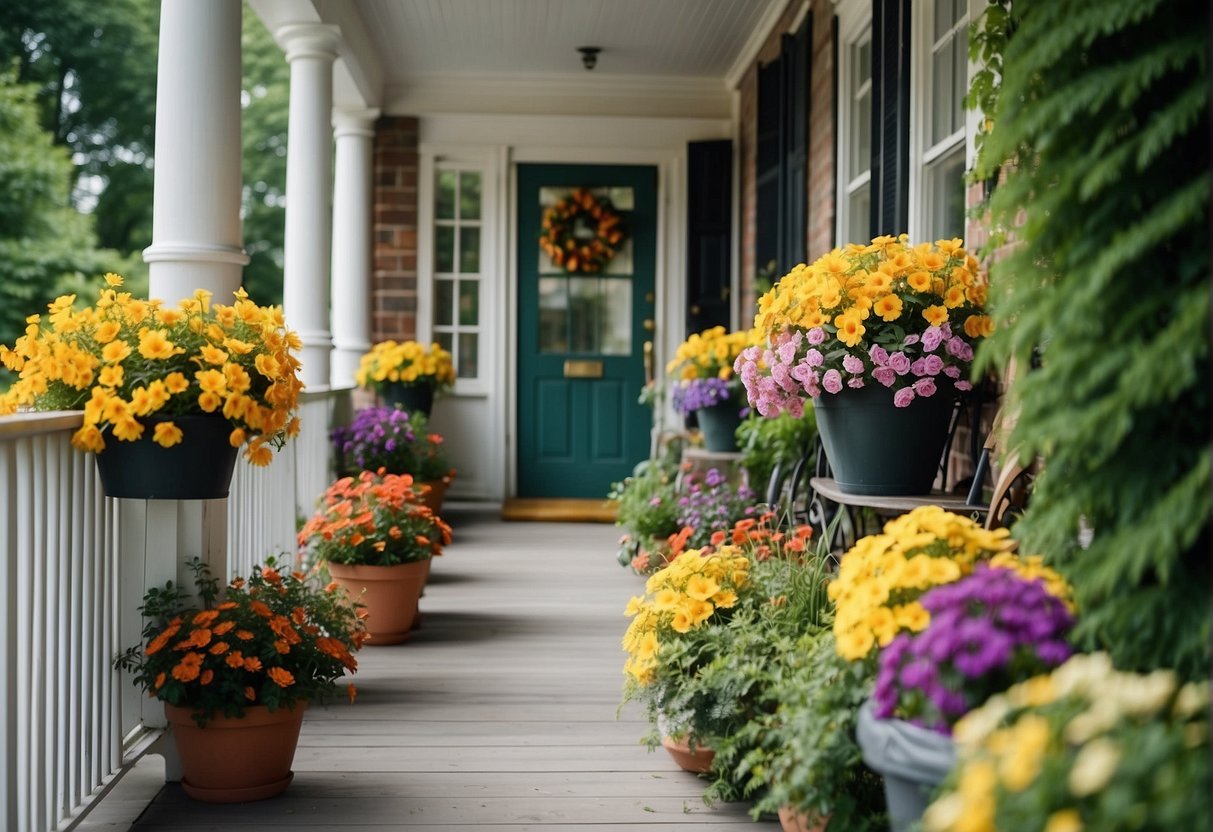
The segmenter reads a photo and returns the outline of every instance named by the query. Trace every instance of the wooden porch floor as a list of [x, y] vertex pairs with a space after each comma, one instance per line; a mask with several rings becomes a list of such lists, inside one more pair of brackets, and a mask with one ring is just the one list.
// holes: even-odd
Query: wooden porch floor
[[628, 598], [641, 590], [641, 580], [616, 564], [613, 555], [618, 529], [604, 524], [504, 523], [486, 515], [453, 515], [456, 541], [435, 564], [421, 607], [423, 620], [408, 644], [362, 650], [356, 682], [360, 692], [357, 704], [337, 703], [308, 711], [294, 765], [296, 778], [284, 797], [253, 804], [214, 807], [189, 800], [177, 785], [164, 786], [132, 825], [117, 818], [133, 799], [119, 787], [84, 824], [85, 829], [260, 831], [264, 829], [381, 830], [596, 830], [664, 829], [777, 830], [778, 822], [751, 822], [744, 805], [706, 806], [701, 799], [704, 782], [676, 768], [662, 749], [650, 754], [638, 741], [645, 728], [641, 709], [630, 706], [616, 717], [622, 682], [619, 639], [627, 624], [622, 612]]

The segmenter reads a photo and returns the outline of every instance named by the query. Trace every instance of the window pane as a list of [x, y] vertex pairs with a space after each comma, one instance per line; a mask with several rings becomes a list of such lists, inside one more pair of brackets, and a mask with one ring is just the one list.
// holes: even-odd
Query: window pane
[[932, 98], [929, 104], [932, 114], [931, 145], [935, 144], [952, 133], [952, 85], [953, 61], [950, 42], [932, 54]]
[[601, 283], [601, 295], [600, 318], [598, 328], [600, 334], [600, 350], [603, 354], [614, 355], [630, 355], [632, 351], [632, 307], [632, 284], [631, 280], [603, 279]]
[[454, 273], [454, 259], [455, 229], [451, 226], [436, 226], [435, 231], [435, 271], [441, 273]]
[[458, 352], [457, 375], [461, 378], [476, 378], [478, 374], [478, 333], [460, 333], [458, 339]]
[[560, 353], [568, 351], [568, 314], [567, 279], [556, 277], [540, 278], [538, 285], [539, 321], [538, 343], [540, 353]]
[[933, 41], [937, 42], [952, 26], [954, 22], [953, 11], [955, 5], [953, 0], [935, 0], [934, 5], [934, 34]]
[[866, 183], [850, 195], [848, 202], [848, 239], [840, 242], [847, 243], [867, 243], [872, 238], [871, 221], [870, 185]]
[[930, 239], [949, 239], [955, 237], [963, 237], [964, 227], [964, 185], [963, 181], [964, 151], [963, 146], [927, 167], [928, 191], [930, 202], [931, 234]]
[[871, 65], [871, 40], [866, 40], [855, 47], [856, 55], [856, 78], [854, 86], [856, 90], [871, 79], [872, 70]]
[[455, 191], [458, 175], [456, 171], [443, 170], [436, 173], [436, 200], [435, 205], [436, 217], [440, 219], [455, 219]]
[[871, 94], [868, 90], [855, 102], [853, 151], [850, 163], [852, 178], [871, 168], [871, 135], [872, 131], [871, 118]]
[[599, 278], [569, 278], [570, 333], [571, 341], [569, 352], [588, 353], [599, 353], [598, 326], [602, 302], [599, 291]]
[[459, 284], [459, 307], [458, 320], [460, 325], [465, 326], [469, 325], [474, 326], [479, 325], [479, 282], [474, 280], [461, 280]]
[[962, 129], [964, 116], [963, 109], [963, 99], [967, 91], [968, 82], [967, 73], [967, 30], [963, 28], [958, 31], [952, 45], [954, 62], [953, 73], [952, 132]]
[[459, 178], [460, 196], [460, 219], [479, 219], [481, 215], [481, 173], [465, 171], [461, 173]]
[[435, 286], [434, 324], [441, 326], [450, 326], [453, 322], [454, 292], [453, 281], [445, 280], [436, 280]]
[[433, 340], [441, 346], [445, 350], [453, 354], [453, 335], [449, 332], [435, 332], [433, 335]]
[[466, 274], [474, 274], [480, 272], [480, 228], [472, 226], [462, 226], [460, 230], [460, 272]]

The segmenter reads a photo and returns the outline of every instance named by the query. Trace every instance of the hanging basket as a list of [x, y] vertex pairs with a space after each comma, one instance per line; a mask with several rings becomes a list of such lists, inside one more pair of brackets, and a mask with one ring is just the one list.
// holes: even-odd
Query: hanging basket
[[432, 408], [434, 397], [434, 387], [427, 385], [423, 385], [397, 383], [386, 386], [381, 393], [385, 403], [390, 406], [399, 406], [411, 415], [417, 412], [423, 413], [428, 419]]
[[[201, 414], [170, 417], [145, 417], [140, 420], [145, 427], [142, 437], [134, 442], [120, 441], [111, 436], [107, 438], [106, 447], [95, 457], [104, 492], [110, 497], [136, 499], [193, 500], [220, 499], [228, 496], [238, 449], [230, 445], [231, 423], [221, 416]], [[171, 420], [182, 432], [181, 442], [167, 449], [152, 440], [156, 424]]]
[[819, 432], [835, 479], [840, 490], [848, 494], [894, 496], [924, 495], [929, 493], [938, 472], [954, 402], [952, 389], [943, 387], [932, 397], [915, 399], [905, 408], [894, 406], [894, 392], [877, 384], [858, 389], [847, 388], [835, 394], [825, 393], [813, 400]]

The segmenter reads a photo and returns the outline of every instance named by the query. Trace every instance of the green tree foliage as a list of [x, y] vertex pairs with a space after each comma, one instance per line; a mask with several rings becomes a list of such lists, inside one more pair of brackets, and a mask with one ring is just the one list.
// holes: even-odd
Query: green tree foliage
[[0, 5], [0, 62], [16, 61], [18, 82], [36, 84], [41, 127], [52, 135], [56, 144], [70, 148], [77, 166], [76, 177], [97, 200], [95, 211], [100, 244], [127, 253], [143, 249], [150, 241], [152, 193], [151, 157], [153, 148], [159, 3], [142, 0], [53, 0], [8, 0]]
[[[990, 200], [992, 216], [1017, 242], [1008, 258], [992, 266], [992, 303], [1000, 329], [982, 354], [986, 368], [1017, 358], [1024, 368], [1034, 356], [1040, 366], [1020, 374], [1013, 396], [1020, 416], [1011, 441], [1025, 459], [1040, 454], [1045, 464], [1017, 533], [1027, 551], [1042, 551], [1075, 585], [1081, 620], [1078, 634], [1087, 646], [1108, 649], [1122, 669], [1178, 668], [1186, 677], [1205, 677], [1209, 670], [1209, 538], [1210, 448], [1209, 363], [1209, 237], [1208, 6], [1197, 0], [1014, 0], [1009, 18], [1000, 4], [993, 25], [1009, 26], [990, 130], [980, 154], [978, 178], [1007, 173]], [[1094, 531], [1088, 547], [1078, 543], [1083, 527]]]
[[0, 201], [0, 343], [11, 344], [23, 332], [27, 315], [45, 311], [46, 304], [56, 296], [66, 281], [121, 266], [113, 252], [97, 251], [90, 218], [77, 212], [71, 204], [70, 189], [73, 167], [67, 149], [55, 144], [51, 135], [41, 128], [35, 85], [15, 83], [13, 72], [0, 73], [0, 194], [5, 195]]
[[243, 158], [244, 180], [242, 203], [245, 248], [251, 259], [244, 271], [244, 284], [251, 297], [261, 304], [277, 304], [282, 302], [282, 272], [285, 219], [285, 194], [289, 91], [289, 67], [279, 46], [274, 42], [261, 21], [246, 7], [243, 20], [242, 46], [243, 50]]

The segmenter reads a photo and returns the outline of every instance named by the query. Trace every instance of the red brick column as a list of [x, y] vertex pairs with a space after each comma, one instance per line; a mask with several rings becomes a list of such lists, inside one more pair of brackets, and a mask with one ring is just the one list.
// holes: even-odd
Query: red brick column
[[383, 117], [377, 122], [374, 143], [374, 201], [373, 218], [374, 230], [371, 341], [377, 342], [389, 339], [411, 339], [416, 337], [418, 201], [417, 186], [418, 176], [417, 121], [416, 117]]

